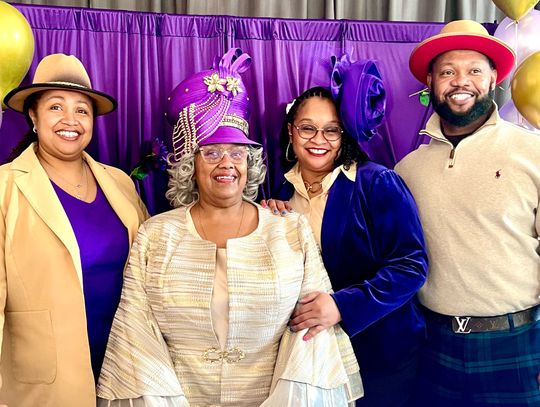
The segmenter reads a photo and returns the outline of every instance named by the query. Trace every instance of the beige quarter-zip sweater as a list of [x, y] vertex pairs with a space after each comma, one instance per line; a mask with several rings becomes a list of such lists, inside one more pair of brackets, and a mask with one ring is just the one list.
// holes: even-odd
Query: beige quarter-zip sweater
[[426, 283], [419, 292], [420, 301], [428, 308], [443, 314], [462, 316], [493, 316], [525, 309], [540, 303], [540, 273], [539, 240], [540, 220], [537, 212], [540, 194], [540, 136], [500, 119], [496, 109], [487, 122], [473, 134], [460, 142], [456, 148], [442, 135], [439, 115], [433, 114], [422, 133], [430, 136], [432, 140], [407, 156], [395, 167], [410, 189], [417, 203], [426, 239], [430, 267]]

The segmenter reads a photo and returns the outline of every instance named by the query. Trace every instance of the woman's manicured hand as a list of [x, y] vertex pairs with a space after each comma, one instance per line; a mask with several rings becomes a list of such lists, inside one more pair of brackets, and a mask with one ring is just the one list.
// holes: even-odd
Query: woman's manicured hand
[[269, 209], [276, 215], [286, 216], [288, 213], [293, 212], [293, 208], [289, 203], [289, 201], [284, 201], [273, 199], [270, 199], [261, 201], [261, 207]]
[[306, 341], [312, 338], [325, 329], [335, 325], [341, 321], [341, 316], [338, 308], [334, 300], [329, 293], [321, 292], [314, 292], [307, 295], [301, 299], [291, 317], [290, 326], [293, 331], [299, 331], [306, 328], [309, 328], [308, 332], [302, 338]]

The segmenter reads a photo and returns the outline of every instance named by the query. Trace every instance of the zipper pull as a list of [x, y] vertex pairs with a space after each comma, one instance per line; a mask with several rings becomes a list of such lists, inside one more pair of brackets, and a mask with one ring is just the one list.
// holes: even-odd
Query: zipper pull
[[449, 157], [450, 162], [448, 168], [453, 168], [454, 164], [455, 150], [455, 146], [453, 149], [452, 147]]

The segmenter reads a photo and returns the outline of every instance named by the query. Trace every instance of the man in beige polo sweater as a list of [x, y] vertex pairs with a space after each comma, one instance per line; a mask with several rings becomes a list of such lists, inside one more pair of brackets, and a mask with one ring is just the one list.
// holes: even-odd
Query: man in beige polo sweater
[[427, 342], [423, 357], [418, 406], [540, 406], [539, 374], [540, 370], [540, 325], [539, 319], [540, 270], [539, 245], [540, 217], [537, 212], [540, 193], [540, 137], [501, 119], [492, 98], [494, 87], [510, 73], [514, 65], [515, 55], [507, 45], [492, 36], [477, 22], [461, 20], [448, 23], [439, 34], [420, 43], [410, 56], [410, 68], [415, 77], [429, 87], [434, 112], [421, 134], [431, 137], [431, 141], [405, 157], [396, 167], [415, 197], [425, 233], [430, 265], [427, 281], [418, 294], [424, 307], [427, 326]]

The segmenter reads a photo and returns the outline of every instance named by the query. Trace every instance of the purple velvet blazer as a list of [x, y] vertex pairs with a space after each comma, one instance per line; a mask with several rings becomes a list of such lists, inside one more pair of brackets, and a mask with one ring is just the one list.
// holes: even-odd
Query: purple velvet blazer
[[[424, 337], [424, 320], [416, 304], [415, 294], [425, 281], [427, 273], [427, 255], [421, 226], [415, 202], [403, 180], [393, 171], [367, 160], [358, 164], [355, 183], [351, 181], [341, 172], [330, 189], [323, 217], [321, 236], [322, 256], [335, 292], [333, 296], [341, 313], [342, 319], [341, 325], [350, 337], [363, 373], [395, 369], [403, 361], [408, 360], [419, 347]], [[293, 186], [285, 181], [277, 195], [281, 199], [289, 199], [294, 191]]]

